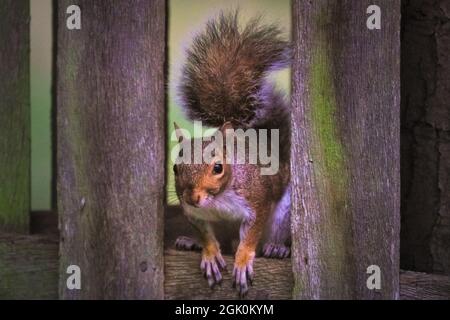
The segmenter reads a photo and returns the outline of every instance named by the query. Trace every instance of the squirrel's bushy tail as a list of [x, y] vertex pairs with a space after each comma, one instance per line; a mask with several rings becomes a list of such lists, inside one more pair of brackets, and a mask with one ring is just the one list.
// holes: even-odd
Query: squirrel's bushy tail
[[[193, 120], [201, 120], [206, 125], [217, 127], [228, 121], [232, 122], [236, 127], [257, 127], [272, 121], [266, 117], [279, 116], [286, 110], [276, 110], [279, 108], [286, 109], [279, 96], [265, 80], [267, 73], [288, 66], [290, 58], [289, 43], [282, 36], [281, 30], [275, 25], [262, 25], [259, 18], [252, 19], [244, 28], [240, 29], [238, 25], [238, 11], [227, 14], [221, 13], [218, 18], [209, 21], [206, 26], [206, 30], [195, 37], [192, 46], [187, 52], [187, 60], [182, 72], [181, 84], [179, 88], [182, 100], [188, 116]], [[278, 118], [276, 122], [283, 121]]]

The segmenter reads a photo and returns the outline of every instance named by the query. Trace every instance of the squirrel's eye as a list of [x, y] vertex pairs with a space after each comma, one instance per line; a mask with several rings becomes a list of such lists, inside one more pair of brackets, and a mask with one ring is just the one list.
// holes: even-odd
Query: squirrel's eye
[[219, 163], [216, 163], [213, 168], [213, 174], [221, 174], [223, 171], [223, 165]]
[[178, 174], [178, 170], [176, 165], [173, 166], [173, 171], [176, 176]]

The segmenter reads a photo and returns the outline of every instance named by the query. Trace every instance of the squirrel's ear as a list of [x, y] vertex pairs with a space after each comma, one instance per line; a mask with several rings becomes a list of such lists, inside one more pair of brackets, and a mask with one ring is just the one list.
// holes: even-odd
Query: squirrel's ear
[[174, 125], [176, 136], [178, 140], [178, 142], [181, 142], [184, 138], [185, 140], [185, 138], [181, 129], [177, 124], [178, 123], [174, 122]]
[[226, 134], [226, 130], [229, 129], [234, 129], [234, 128], [231, 122], [229, 121], [226, 122], [221, 126], [219, 130], [223, 133], [221, 134]]

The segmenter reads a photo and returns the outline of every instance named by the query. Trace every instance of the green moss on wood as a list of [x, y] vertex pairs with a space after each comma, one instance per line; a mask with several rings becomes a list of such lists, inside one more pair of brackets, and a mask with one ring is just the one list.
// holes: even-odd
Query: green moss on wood
[[317, 145], [314, 146], [316, 154], [320, 160], [318, 164], [321, 172], [321, 175], [331, 183], [336, 192], [345, 188], [347, 177], [344, 171], [345, 165], [345, 159], [344, 148], [339, 136], [338, 124], [336, 95], [332, 77], [333, 73], [333, 69], [328, 56], [327, 48], [323, 43], [319, 43], [314, 50], [312, 60], [309, 86], [311, 90], [311, 95], [310, 99], [311, 105], [311, 118], [314, 132], [314, 136], [317, 140]]
[[[323, 288], [334, 288], [345, 291], [346, 284], [336, 275], [347, 274], [352, 267], [350, 252], [352, 244], [348, 235], [351, 230], [351, 220], [348, 212], [349, 192], [348, 188], [349, 182], [349, 174], [346, 167], [346, 154], [340, 131], [339, 109], [333, 76], [335, 75], [332, 61], [330, 57], [333, 53], [326, 34], [328, 22], [326, 16], [321, 15], [317, 19], [316, 33], [313, 38], [307, 84], [309, 89], [309, 113], [306, 115], [310, 122], [309, 133], [311, 150], [309, 150], [314, 171], [315, 188], [320, 202], [320, 220], [317, 226], [320, 230], [320, 238], [311, 239], [312, 244], [318, 252], [317, 256], [311, 258], [323, 260], [328, 270], [320, 270], [321, 274], [317, 277], [322, 282], [329, 283]], [[294, 296], [300, 296], [305, 284], [299, 281], [294, 289]], [[332, 292], [325, 292], [322, 296], [333, 296]]]

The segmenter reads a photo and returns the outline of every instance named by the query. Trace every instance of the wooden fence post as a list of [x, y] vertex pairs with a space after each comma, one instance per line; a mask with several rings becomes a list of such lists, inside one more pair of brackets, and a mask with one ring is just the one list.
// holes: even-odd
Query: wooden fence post
[[0, 231], [28, 232], [29, 228], [30, 194], [30, 78], [29, 60], [30, 44], [29, 26], [30, 18], [29, 0], [2, 0], [0, 4], [0, 109]]
[[[315, 0], [293, 0], [293, 37], [294, 47], [292, 113], [292, 195], [293, 267], [295, 282], [293, 298], [300, 299], [397, 299], [399, 295], [400, 172], [399, 168], [400, 86], [400, 0], [355, 1]], [[365, 22], [375, 13], [367, 8], [374, 3], [381, 9], [381, 29], [369, 30]], [[374, 271], [367, 268], [372, 265], [380, 267], [381, 289], [368, 289], [367, 281]], [[371, 277], [370, 284], [376, 284]]]
[[[58, 208], [60, 216], [60, 299], [160, 299], [164, 298], [163, 279], [163, 204], [165, 184], [165, 107], [164, 73], [165, 57], [165, 0], [110, 1], [65, 0], [58, 1], [57, 62], [57, 124]], [[81, 290], [69, 290], [66, 285], [69, 265], [78, 265], [81, 270]], [[73, 3], [81, 8], [81, 29], [68, 30], [66, 20], [71, 16], [65, 12]]]

